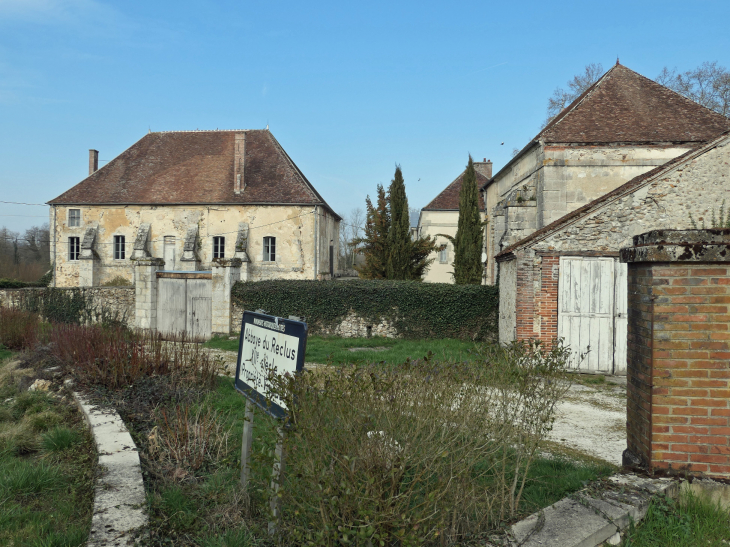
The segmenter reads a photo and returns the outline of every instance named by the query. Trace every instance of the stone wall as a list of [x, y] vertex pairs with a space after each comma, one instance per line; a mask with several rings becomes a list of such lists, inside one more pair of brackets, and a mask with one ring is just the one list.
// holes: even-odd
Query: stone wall
[[656, 231], [634, 238], [634, 246], [621, 250], [621, 261], [628, 262], [629, 280], [629, 331], [627, 411], [628, 437], [627, 461], [638, 460], [651, 470], [666, 469], [727, 479], [730, 475], [730, 252], [730, 229], [724, 230]]
[[60, 291], [69, 294], [73, 291], [78, 291], [88, 302], [88, 315], [92, 323], [110, 319], [121, 321], [130, 327], [135, 327], [135, 287], [95, 287], [77, 289], [69, 288], [33, 288], [11, 289], [0, 289], [0, 307], [13, 308], [22, 308], [25, 300], [35, 297], [42, 299], [51, 291]]
[[[351, 311], [342, 321], [333, 328], [322, 328], [315, 324], [308, 324], [309, 330], [309, 335], [337, 336], [346, 338], [376, 336], [392, 338], [400, 337], [397, 330], [392, 323], [384, 319], [377, 323], [364, 319]], [[231, 326], [232, 332], [239, 332], [242, 322], [242, 318], [244, 310], [236, 304], [232, 305]]]
[[688, 147], [672, 146], [569, 146], [535, 144], [524, 153], [516, 157], [497, 173], [484, 194], [489, 217], [488, 266], [488, 282], [495, 282], [495, 276], [493, 256], [508, 246], [519, 241], [539, 229], [618, 187], [629, 180], [667, 162], [687, 151]]

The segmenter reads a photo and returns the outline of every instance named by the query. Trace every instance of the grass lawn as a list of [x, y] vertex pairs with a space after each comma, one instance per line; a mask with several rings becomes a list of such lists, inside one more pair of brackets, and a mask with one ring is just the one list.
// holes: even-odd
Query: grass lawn
[[46, 392], [21, 390], [19, 384], [23, 374], [9, 368], [11, 353], [5, 349], [0, 349], [0, 545], [38, 547], [45, 546], [72, 547], [85, 544], [89, 531], [93, 506], [96, 455], [92, 438], [74, 404], [51, 397]]
[[[361, 362], [379, 362], [384, 361], [390, 364], [399, 364], [409, 359], [413, 360], [425, 357], [430, 350], [436, 358], [446, 358], [450, 360], [470, 360], [474, 358], [471, 352], [477, 344], [473, 342], [454, 339], [438, 339], [408, 340], [379, 337], [367, 338], [347, 338], [312, 336], [307, 339], [306, 362], [326, 364], [330, 363], [337, 364]], [[204, 344], [208, 347], [238, 352], [238, 338], [230, 340], [226, 337], [215, 337]]]
[[620, 545], [627, 547], [724, 547], [730, 544], [730, 512], [692, 495], [682, 494], [679, 502], [666, 498], [657, 498], [652, 501], [646, 516], [637, 527], [631, 527]]

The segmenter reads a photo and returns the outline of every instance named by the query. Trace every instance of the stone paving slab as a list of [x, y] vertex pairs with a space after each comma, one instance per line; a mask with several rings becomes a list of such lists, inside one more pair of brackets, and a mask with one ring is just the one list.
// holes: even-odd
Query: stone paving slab
[[620, 488], [616, 490], [608, 490], [600, 495], [583, 491], [565, 498], [513, 525], [511, 530], [514, 545], [521, 547], [595, 547], [607, 542], [612, 545], [620, 543], [620, 533], [629, 526], [630, 521], [638, 522], [645, 516], [649, 502], [653, 496], [661, 494], [676, 496], [678, 492], [677, 483], [669, 479], [650, 479], [633, 475], [616, 475], [608, 479]]
[[118, 546], [134, 544], [133, 532], [147, 524], [147, 516], [145, 512], [145, 493], [138, 451], [126, 427], [118, 414], [107, 409], [98, 409], [88, 403], [80, 394], [73, 392], [74, 398], [81, 409], [94, 436], [99, 456], [99, 467], [101, 471], [97, 479], [91, 530], [87, 547]]

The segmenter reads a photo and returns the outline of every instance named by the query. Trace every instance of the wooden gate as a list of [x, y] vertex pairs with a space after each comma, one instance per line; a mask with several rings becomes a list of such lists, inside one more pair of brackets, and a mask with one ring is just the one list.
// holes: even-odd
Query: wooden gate
[[210, 338], [212, 330], [212, 275], [208, 273], [194, 272], [189, 273], [177, 272], [157, 272], [158, 289], [157, 294], [157, 330], [168, 335], [185, 333], [189, 337], [206, 339]]
[[[574, 364], [578, 364], [580, 371], [597, 373], [626, 374], [627, 316], [627, 270], [625, 265], [612, 258], [594, 257], [560, 257], [558, 293], [558, 334], [574, 352]], [[588, 353], [579, 364], [579, 355]]]

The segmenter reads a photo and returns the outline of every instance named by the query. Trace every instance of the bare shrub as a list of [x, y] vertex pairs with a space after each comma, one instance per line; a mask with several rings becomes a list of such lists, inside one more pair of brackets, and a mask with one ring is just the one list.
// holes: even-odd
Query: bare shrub
[[537, 343], [517, 343], [505, 349], [495, 346], [484, 346], [476, 363], [444, 363], [426, 359], [387, 369], [381, 365], [345, 367], [324, 374], [308, 373], [279, 380], [276, 390], [287, 399], [291, 411], [288, 424], [285, 484], [280, 493], [283, 510], [282, 533], [298, 543], [317, 545], [351, 544], [356, 545], [442, 545], [482, 537], [501, 520], [516, 513], [529, 466], [554, 419], [556, 403], [569, 387], [567, 372], [570, 352], [558, 342], [548, 351]]
[[0, 343], [8, 348], [17, 350], [31, 348], [34, 346], [38, 339], [39, 331], [39, 315], [19, 310], [6, 308], [0, 308]]
[[169, 409], [161, 409], [155, 436], [155, 449], [153, 456], [167, 468], [173, 470], [172, 477], [180, 479], [185, 478], [189, 473], [193, 473], [210, 464], [215, 463], [227, 455], [230, 435], [230, 427], [225, 426], [226, 420], [211, 409], [204, 410], [200, 408], [194, 411], [186, 402]]
[[112, 326], [61, 324], [53, 324], [50, 335], [54, 356], [67, 366], [84, 383], [101, 385], [109, 389], [117, 389], [131, 384], [143, 376], [168, 375], [173, 383], [182, 381], [211, 387], [215, 381], [218, 364], [200, 344], [190, 342], [184, 335], [170, 340], [163, 340], [160, 334], [149, 331], [131, 331], [119, 325]]

